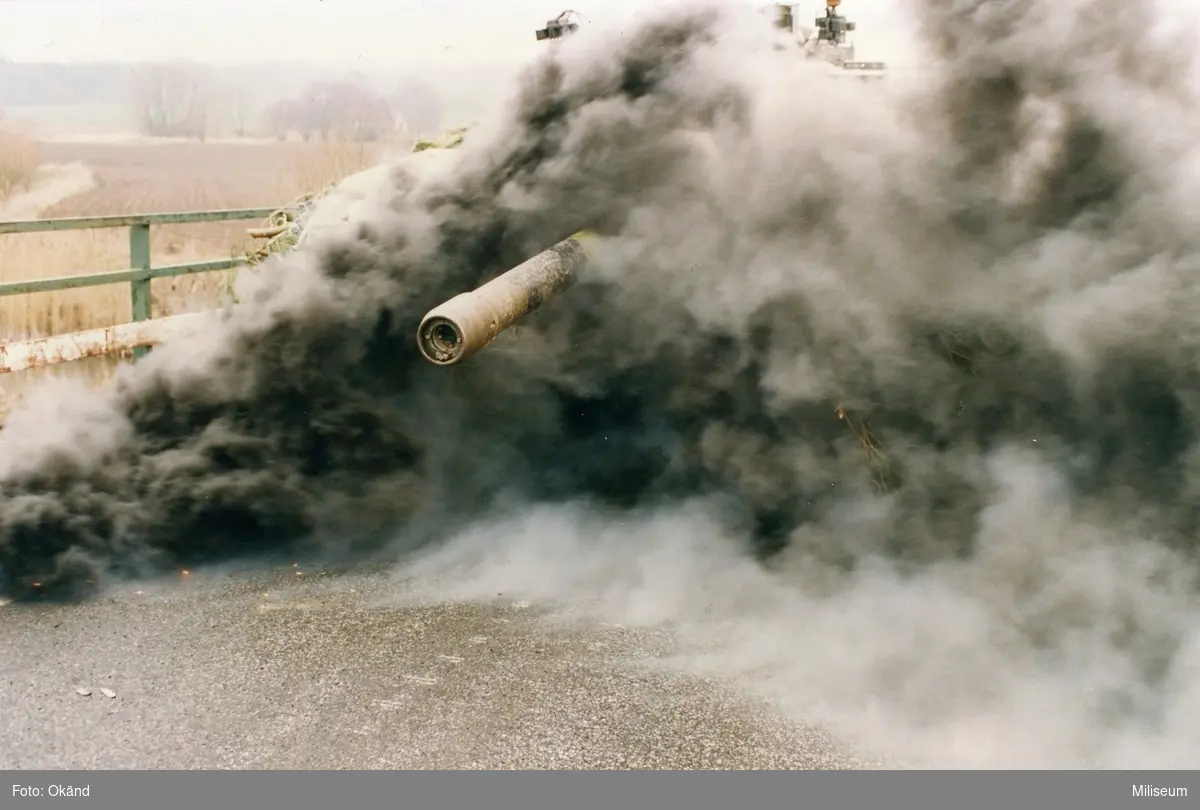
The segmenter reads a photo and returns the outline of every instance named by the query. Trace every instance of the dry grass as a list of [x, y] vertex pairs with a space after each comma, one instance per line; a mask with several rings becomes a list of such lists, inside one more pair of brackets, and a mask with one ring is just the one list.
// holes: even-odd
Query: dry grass
[[296, 144], [294, 149], [285, 151], [286, 161], [284, 169], [277, 177], [277, 198], [282, 202], [289, 201], [304, 194], [316, 192], [350, 175], [376, 164], [383, 155], [388, 147], [384, 145], [332, 141]]
[[4, 201], [14, 194], [28, 189], [34, 178], [40, 163], [38, 150], [34, 142], [23, 133], [15, 129], [5, 127], [4, 115], [0, 111], [0, 202]]
[[[92, 169], [96, 181], [93, 189], [61, 201], [40, 214], [44, 217], [69, 217], [204, 209], [276, 207], [377, 163], [387, 144], [324, 143], [214, 144], [171, 143], [138, 145], [45, 143], [31, 153], [34, 170], [39, 161], [62, 164], [80, 161]], [[128, 228], [105, 230], [0, 235], [0, 283], [124, 269], [130, 266]], [[75, 290], [0, 297], [0, 342], [44, 336], [123, 323], [131, 319], [130, 289], [126, 283]], [[245, 230], [260, 223], [243, 221], [154, 227], [151, 231], [151, 260], [156, 266], [245, 255], [257, 247]], [[160, 316], [211, 308], [227, 300], [233, 271], [152, 281], [153, 313]], [[83, 375], [99, 381], [107, 377], [118, 358], [107, 358], [0, 376], [0, 420], [30, 386], [46, 376]], [[0, 173], [17, 152], [8, 152], [0, 134]]]
[[[95, 170], [97, 187], [59, 203], [42, 213], [46, 217], [69, 217], [184, 210], [277, 206], [374, 164], [380, 152], [359, 143], [298, 144], [275, 145], [219, 145], [179, 144], [136, 146], [110, 145], [46, 144], [47, 159], [59, 163], [81, 161]], [[0, 235], [0, 282], [56, 277], [127, 268], [130, 264], [128, 230], [124, 229]], [[0, 342], [118, 324], [130, 320], [129, 286], [122, 284], [75, 290], [0, 298]], [[154, 264], [172, 264], [244, 255], [254, 247], [245, 230], [259, 223], [243, 221], [154, 227], [151, 232], [151, 259]], [[229, 273], [213, 273], [153, 281], [153, 312], [158, 316], [209, 308], [220, 302], [228, 287]]]

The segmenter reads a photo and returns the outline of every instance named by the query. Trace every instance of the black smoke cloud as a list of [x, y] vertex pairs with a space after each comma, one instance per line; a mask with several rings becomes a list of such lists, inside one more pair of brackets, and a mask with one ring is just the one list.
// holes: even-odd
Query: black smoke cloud
[[[167, 346], [108, 391], [79, 406], [84, 414], [28, 425], [15, 415], [5, 432], [0, 514], [0, 557], [12, 595], [76, 596], [114, 571], [136, 572], [294, 543], [370, 548], [405, 524], [427, 515], [467, 514], [506, 482], [505, 465], [554, 440], [563, 430], [557, 399], [571, 397], [571, 387], [557, 384], [555, 370], [505, 358], [448, 373], [428, 367], [415, 351], [415, 325], [429, 308], [585, 225], [619, 229], [621, 217], [641, 196], [628, 180], [635, 176], [651, 190], [667, 178], [682, 149], [670, 137], [685, 121], [714, 117], [723, 100], [672, 88], [691, 52], [712, 39], [719, 14], [708, 9], [645, 26], [606, 67], [569, 87], [561, 65], [549, 58], [530, 71], [506, 130], [466, 158], [466, 168], [437, 187], [416, 189], [401, 168], [392, 179], [397, 197], [352, 233], [279, 263], [240, 310], [204, 345]], [[533, 492], [560, 476], [525, 461]], [[486, 391], [486, 405], [445, 418]], [[529, 203], [552, 182], [559, 198]]]
[[[428, 542], [465, 528], [484, 513], [521, 516], [531, 504], [586, 504], [608, 517], [708, 503], [707, 517], [799, 592], [859, 593], [865, 580], [881, 595], [954, 592], [977, 600], [990, 658], [959, 636], [914, 638], [953, 671], [1017, 694], [987, 663], [1018, 658], [1034, 672], [1079, 673], [1110, 668], [1075, 731], [1118, 726], [1179, 741], [1169, 711], [1195, 699], [1179, 685], [1190, 662], [1197, 519], [1200, 295], [1194, 283], [1200, 184], [1193, 141], [1197, 115], [1187, 51], [1158, 27], [1152, 3], [931, 0], [911, 4], [929, 58], [918, 82], [884, 87], [829, 81], [790, 51], [771, 48], [764, 21], [715, 6], [676, 6], [617, 36], [580, 34], [530, 68], [504, 122], [466, 145], [459, 165], [437, 180], [413, 183], [397, 168], [392, 198], [345, 234], [283, 259], [262, 278], [251, 302], [204, 343], [168, 346], [126, 373], [111, 391], [56, 399], [57, 422], [13, 417], [0, 447], [0, 556], [10, 597], [81, 597], [107, 577], [299, 546], [353, 555]], [[414, 348], [414, 330], [424, 312], [586, 224], [611, 235], [589, 276], [523, 325], [519, 337], [450, 370], [425, 365]], [[878, 657], [857, 687], [891, 695], [913, 724], [969, 713], [955, 690], [892, 650], [893, 680]]]

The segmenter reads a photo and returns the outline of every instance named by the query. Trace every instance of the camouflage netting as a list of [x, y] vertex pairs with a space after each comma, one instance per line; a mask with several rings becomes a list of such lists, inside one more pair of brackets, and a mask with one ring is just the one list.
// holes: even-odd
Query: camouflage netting
[[432, 141], [424, 139], [418, 139], [412, 151], [419, 152], [434, 148], [452, 149], [457, 147], [463, 143], [468, 127], [464, 127], [448, 131], [440, 141]]
[[259, 228], [252, 229], [248, 232], [253, 236], [267, 239], [257, 249], [246, 254], [247, 264], [252, 267], [259, 265], [271, 255], [286, 252], [298, 246], [303, 240], [305, 225], [316, 203], [337, 186], [332, 182], [319, 191], [303, 195], [270, 215]]

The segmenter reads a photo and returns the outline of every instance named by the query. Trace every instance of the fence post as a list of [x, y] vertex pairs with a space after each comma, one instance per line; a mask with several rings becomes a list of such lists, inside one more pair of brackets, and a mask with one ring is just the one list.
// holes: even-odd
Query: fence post
[[[151, 267], [150, 240], [150, 226], [147, 222], [130, 225], [130, 268], [149, 271]], [[131, 315], [134, 322], [148, 320], [152, 317], [151, 294], [151, 282], [148, 277], [131, 281]], [[148, 348], [139, 347], [134, 349], [133, 356], [135, 361], [146, 355]]]

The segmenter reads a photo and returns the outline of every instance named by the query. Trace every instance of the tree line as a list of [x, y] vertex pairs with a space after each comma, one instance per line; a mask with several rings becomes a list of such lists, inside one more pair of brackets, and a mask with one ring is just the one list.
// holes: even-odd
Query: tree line
[[269, 87], [257, 87], [247, 77], [235, 82], [218, 82], [204, 66], [182, 62], [142, 67], [137, 72], [134, 88], [135, 110], [140, 131], [147, 136], [188, 138], [202, 141], [222, 131], [240, 137], [266, 134], [281, 140], [295, 135], [306, 140], [335, 138], [371, 141], [396, 135], [416, 137], [436, 132], [443, 123], [443, 104], [436, 87], [417, 76], [402, 79], [383, 93], [370, 80], [360, 75], [310, 81], [297, 92], [284, 94], [272, 93]]

